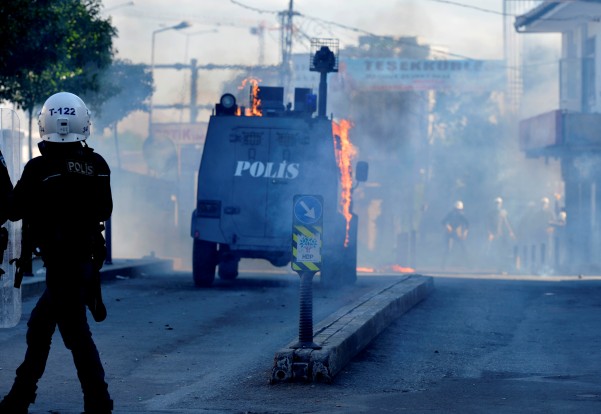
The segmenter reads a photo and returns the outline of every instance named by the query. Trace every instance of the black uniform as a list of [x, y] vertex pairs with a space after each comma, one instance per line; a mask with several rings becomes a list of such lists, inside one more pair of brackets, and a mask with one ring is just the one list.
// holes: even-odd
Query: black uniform
[[455, 208], [447, 214], [443, 220], [442, 223], [445, 228], [444, 237], [445, 249], [442, 262], [442, 269], [446, 268], [447, 261], [456, 244], [460, 251], [462, 262], [461, 264], [468, 265], [469, 263], [469, 258], [466, 246], [465, 245], [465, 238], [469, 229], [469, 223], [462, 209]]
[[8, 218], [13, 221], [24, 219], [30, 223], [31, 235], [35, 247], [39, 248], [46, 270], [46, 289], [36, 305], [28, 322], [27, 349], [24, 361], [17, 369], [15, 383], [5, 400], [25, 402], [25, 406], [34, 401], [37, 382], [43, 374], [50, 349], [52, 336], [57, 326], [67, 348], [71, 350], [84, 396], [85, 413], [111, 413], [112, 405], [98, 352], [92, 338], [86, 315], [86, 305], [90, 279], [92, 275], [94, 248], [100, 235], [99, 224], [109, 219], [112, 212], [112, 199], [110, 183], [110, 170], [105, 160], [82, 143], [55, 143], [43, 141], [40, 145], [42, 156], [34, 158], [26, 164], [21, 178], [10, 195], [8, 202]]

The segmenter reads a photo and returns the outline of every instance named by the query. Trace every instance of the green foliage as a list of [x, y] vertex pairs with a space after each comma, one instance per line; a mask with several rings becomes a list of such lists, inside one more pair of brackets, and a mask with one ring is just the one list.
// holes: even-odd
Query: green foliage
[[134, 64], [125, 60], [116, 60], [100, 77], [101, 89], [91, 94], [87, 94], [82, 97], [94, 112], [95, 129], [100, 132], [105, 128], [114, 124], [127, 116], [130, 112], [138, 110], [147, 111], [147, 101], [152, 93], [152, 75], [146, 64]]
[[500, 103], [494, 93], [448, 93], [438, 92], [433, 110], [433, 132], [431, 136], [433, 171], [436, 183], [440, 186], [439, 194], [445, 194], [445, 199], [467, 199], [468, 195], [491, 199], [501, 186], [499, 178], [504, 167], [503, 162], [507, 157], [505, 120], [501, 111]]
[[[119, 150], [123, 152], [141, 152], [146, 136], [143, 136], [131, 131], [119, 131], [118, 136], [118, 142]], [[115, 151], [115, 141], [114, 130], [111, 131], [103, 136], [99, 135], [96, 130], [96, 127], [93, 123], [92, 128], [92, 132], [94, 136], [93, 142], [88, 143], [98, 152], [102, 154], [109, 154]]]
[[491, 137], [490, 128], [494, 128], [494, 123], [500, 118], [500, 109], [494, 101], [490, 92], [478, 94], [472, 93], [462, 93], [438, 92], [436, 96], [435, 105], [433, 109], [434, 121], [437, 132], [434, 137], [441, 146], [494, 146], [496, 142]]
[[31, 114], [35, 106], [41, 104], [49, 96], [62, 90], [67, 90], [76, 94], [81, 94], [98, 91], [100, 87], [100, 74], [111, 64], [113, 56], [112, 39], [116, 34], [116, 30], [107, 19], [103, 19], [100, 15], [101, 2], [97, 0], [14, 0], [7, 2], [1, 2], [0, 9], [1, 42], [0, 47], [0, 99], [10, 101]]

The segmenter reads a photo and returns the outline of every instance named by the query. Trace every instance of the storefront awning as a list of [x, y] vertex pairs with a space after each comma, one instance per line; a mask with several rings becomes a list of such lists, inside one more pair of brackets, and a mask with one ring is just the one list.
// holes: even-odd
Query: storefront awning
[[550, 1], [548, 0], [524, 14], [516, 17], [514, 25], [515, 29], [519, 32], [526, 33], [560, 33], [568, 31], [584, 22], [591, 21], [598, 21], [601, 16], [601, 0], [583, 0], [579, 1], [567, 0], [560, 0]]
[[601, 113], [579, 113], [556, 110], [532, 117], [521, 121], [519, 127], [519, 137], [520, 149], [529, 156], [534, 157], [549, 156], [554, 157], [586, 151], [601, 153]]

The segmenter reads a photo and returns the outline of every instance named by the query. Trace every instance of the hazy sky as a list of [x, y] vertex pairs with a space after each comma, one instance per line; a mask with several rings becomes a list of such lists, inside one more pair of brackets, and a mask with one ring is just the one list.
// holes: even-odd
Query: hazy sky
[[[259, 60], [259, 37], [250, 33], [251, 28], [264, 25], [266, 29], [264, 39], [264, 63], [277, 64], [280, 59], [280, 37], [278, 13], [288, 8], [289, 0], [133, 0], [105, 0], [104, 16], [110, 16], [119, 33], [114, 45], [118, 51], [117, 57], [137, 63], [151, 63], [152, 32], [187, 20], [192, 26], [181, 31], [167, 30], [155, 35], [155, 64], [188, 63], [193, 57], [201, 64], [257, 64]], [[348, 45], [354, 45], [361, 31], [382, 35], [401, 36], [418, 36], [422, 42], [450, 52], [454, 58], [466, 57], [476, 59], [503, 59], [503, 0], [296, 0], [293, 7], [302, 17], [295, 17], [294, 22], [300, 31], [294, 40], [294, 52], [309, 52], [307, 37], [339, 38], [341, 50]], [[156, 93], [154, 103], [185, 103], [188, 99], [189, 71], [155, 70]], [[200, 71], [198, 104], [213, 104], [222, 93], [222, 79], [233, 74], [222, 71]], [[156, 114], [158, 122], [178, 122], [172, 116], [160, 111]]]
[[[194, 57], [200, 65], [209, 64], [256, 65], [259, 61], [259, 37], [250, 33], [251, 28], [264, 25], [266, 29], [264, 54], [266, 64], [278, 64], [280, 60], [280, 37], [278, 13], [287, 9], [290, 0], [135, 0], [133, 5], [123, 0], [105, 0], [105, 16], [110, 15], [120, 35], [115, 41], [118, 58], [130, 60], [134, 63], [151, 63], [152, 32], [187, 20], [192, 26], [181, 31], [169, 30], [157, 33], [154, 51], [155, 64], [188, 63]], [[361, 31], [385, 36], [418, 36], [422, 43], [448, 51], [453, 58], [468, 58], [484, 60], [499, 60], [504, 58], [504, 36], [503, 0], [295, 0], [295, 11], [302, 15], [294, 18], [295, 25], [299, 30], [294, 40], [294, 53], [309, 52], [309, 43], [301, 36], [340, 39], [340, 49], [355, 44]], [[154, 104], [189, 103], [189, 71], [178, 71], [167, 69], [156, 69]], [[237, 74], [231, 71], [203, 71], [199, 73], [198, 104], [214, 104], [224, 91], [222, 81]], [[528, 102], [530, 108], [538, 113], [557, 108], [556, 95], [549, 99], [549, 91], [556, 91], [539, 80], [548, 78], [541, 75], [546, 66], [540, 64], [536, 78], [541, 92]], [[148, 115], [143, 113], [135, 113], [119, 124], [119, 132], [134, 131], [142, 136], [147, 132]], [[154, 110], [153, 122], [187, 122], [185, 111]], [[551, 51], [543, 57], [556, 66], [558, 56]], [[197, 121], [208, 121], [209, 111], [202, 111]], [[548, 77], [552, 86], [557, 84], [556, 74]], [[521, 35], [533, 39], [538, 35]], [[441, 200], [446, 205], [450, 200]]]
[[[174, 25], [183, 20], [190, 22], [193, 26], [180, 32], [170, 31], [156, 34], [155, 62], [167, 62], [180, 61], [187, 57], [214, 63], [255, 63], [258, 51], [258, 38], [249, 34], [249, 28], [264, 23], [267, 29], [265, 40], [265, 56], [267, 60], [276, 63], [279, 57], [279, 37], [277, 12], [287, 10], [289, 0], [221, 0], [138, 0], [132, 5], [125, 6], [128, 2], [120, 0], [105, 0], [105, 15], [111, 15], [119, 34], [116, 44], [120, 57], [130, 59], [135, 62], [150, 62], [152, 32], [162, 27]], [[294, 9], [305, 17], [294, 18], [301, 30], [310, 36], [339, 38], [342, 45], [353, 43], [358, 33], [322, 22], [327, 21], [381, 35], [416, 35], [422, 37], [425, 42], [450, 49], [455, 53], [481, 59], [497, 59], [502, 57], [502, 0], [459, 0], [455, 2], [440, 0], [295, 0]], [[299, 51], [305, 50], [297, 40], [295, 49]], [[217, 29], [219, 33], [205, 33]], [[465, 7], [450, 3], [462, 3]], [[252, 9], [266, 11], [260, 13]], [[486, 12], [477, 9], [491, 10]]]

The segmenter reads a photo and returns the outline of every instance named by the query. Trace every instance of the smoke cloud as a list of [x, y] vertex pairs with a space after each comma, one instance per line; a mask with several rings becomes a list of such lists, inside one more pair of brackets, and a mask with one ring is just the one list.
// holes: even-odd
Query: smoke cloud
[[[349, 135], [359, 151], [357, 159], [370, 162], [370, 180], [355, 190], [355, 211], [359, 216], [359, 265], [385, 269], [394, 264], [440, 270], [445, 251], [443, 218], [460, 199], [471, 227], [465, 243], [469, 261], [458, 257], [449, 258], [449, 268], [476, 270], [490, 267], [487, 221], [496, 197], [502, 197], [508, 219], [516, 234], [531, 205], [548, 196], [556, 210], [562, 207], [562, 186], [557, 162], [526, 159], [518, 147], [517, 120], [558, 107], [556, 62], [559, 45], [556, 38], [526, 40], [524, 80], [530, 85], [525, 89], [520, 112], [509, 120], [499, 91], [479, 94], [458, 90], [453, 93], [431, 92], [381, 92], [368, 97], [352, 91], [332, 91], [327, 111], [339, 119], [348, 118], [355, 124]], [[256, 65], [263, 49], [265, 64], [279, 64], [280, 52], [277, 14], [253, 12], [226, 1], [177, 1], [177, 8], [156, 0], [147, 0], [144, 5], [114, 9], [112, 16], [120, 34], [116, 44], [120, 57], [136, 63], [150, 61], [152, 32], [187, 19], [195, 25], [190, 29], [155, 34], [155, 63], [186, 63], [193, 57], [201, 64]], [[112, 131], [106, 131], [96, 147], [111, 161], [114, 171], [118, 158], [124, 171], [115, 173], [113, 183], [116, 195], [114, 256], [139, 256], [151, 253], [178, 258], [184, 267], [190, 267], [191, 238], [189, 232], [190, 213], [194, 208], [195, 180], [192, 172], [198, 168], [201, 146], [192, 149], [184, 188], [178, 188], [177, 177], [156, 173], [142, 183], [131, 181], [131, 172], [149, 173], [141, 147], [147, 134], [147, 114], [135, 113], [119, 124], [118, 141], [131, 144], [118, 155]], [[394, 36], [417, 36], [420, 42], [459, 59], [499, 60], [503, 58], [503, 22], [500, 16], [428, 1], [345, 2], [347, 13], [314, 0], [297, 1], [293, 4], [304, 15], [319, 19], [298, 18], [299, 29], [309, 36], [340, 38], [342, 60], [346, 47], [357, 46], [359, 33], [326, 23], [332, 21], [379, 35]], [[155, 104], [187, 103], [190, 79], [188, 72], [157, 68]], [[198, 94], [201, 105], [214, 104], [223, 92], [233, 92], [230, 81], [244, 75], [234, 70], [201, 70]], [[156, 110], [154, 122], [188, 122], [188, 110]], [[275, 11], [284, 10], [288, 2], [266, 0], [247, 3], [254, 8]], [[294, 53], [308, 53], [308, 41], [295, 37]], [[264, 43], [249, 30], [265, 22]], [[497, 9], [499, 1], [477, 1], [479, 7]], [[201, 110], [197, 121], [207, 122], [210, 110]], [[510, 240], [506, 258], [513, 255], [517, 240]], [[311, 73], [315, 80], [311, 85], [317, 91], [318, 75]]]

